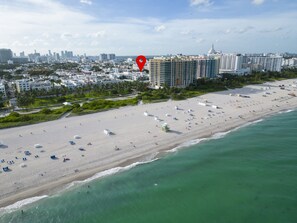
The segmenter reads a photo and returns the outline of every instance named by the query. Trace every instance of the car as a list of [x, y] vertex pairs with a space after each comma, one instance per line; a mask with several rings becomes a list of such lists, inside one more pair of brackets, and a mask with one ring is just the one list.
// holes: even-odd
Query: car
[[73, 141], [69, 141], [70, 145], [75, 145], [75, 142]]

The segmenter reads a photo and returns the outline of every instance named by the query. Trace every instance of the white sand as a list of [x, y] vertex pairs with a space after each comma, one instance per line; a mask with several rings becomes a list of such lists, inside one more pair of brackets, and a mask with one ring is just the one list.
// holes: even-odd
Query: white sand
[[[203, 96], [182, 101], [170, 101], [162, 103], [148, 104], [124, 108], [78, 117], [67, 118], [60, 120], [22, 127], [0, 130], [0, 141], [8, 147], [0, 149], [0, 160], [4, 159], [5, 163], [0, 163], [1, 169], [7, 165], [12, 171], [0, 173], [1, 180], [0, 189], [0, 206], [5, 206], [21, 199], [42, 194], [47, 194], [64, 185], [75, 180], [86, 178], [100, 171], [121, 165], [126, 165], [139, 159], [151, 158], [157, 151], [171, 149], [180, 144], [190, 140], [209, 136], [215, 133], [228, 130], [270, 114], [276, 113], [281, 110], [295, 108], [297, 107], [297, 97], [287, 95], [294, 92], [297, 96], [296, 88], [291, 86], [295, 80], [284, 81], [244, 87], [245, 88], [208, 94]], [[172, 132], [165, 133], [161, 129], [162, 123], [168, 123]], [[232, 96], [228, 94], [239, 94], [251, 96], [249, 98]], [[108, 136], [104, 133], [105, 128], [116, 134]], [[27, 156], [23, 153], [28, 149], [33, 155]], [[281, 90], [278, 86], [283, 83], [287, 90]], [[59, 158], [55, 160], [50, 159], [50, 155], [55, 155]], [[40, 144], [43, 148], [35, 148], [34, 144]], [[76, 145], [70, 145], [69, 140], [75, 141]], [[198, 105], [199, 102], [205, 103], [209, 106]], [[6, 162], [14, 160], [14, 164], [10, 165]], [[78, 134], [82, 139], [73, 139]], [[65, 157], [71, 160], [63, 163]], [[219, 106], [220, 109], [213, 108], [212, 105]], [[145, 116], [144, 111], [153, 116]], [[156, 121], [154, 116], [158, 117], [161, 121]], [[27, 161], [22, 161], [23, 157], [27, 157]], [[79, 151], [80, 146], [86, 151]], [[176, 105], [181, 110], [175, 110]], [[121, 150], [114, 150], [117, 146]], [[28, 167], [21, 167], [23, 163]], [[270, 89], [262, 90], [268, 86]], [[93, 144], [88, 146], [89, 141]], [[35, 158], [36, 154], [40, 158]]]

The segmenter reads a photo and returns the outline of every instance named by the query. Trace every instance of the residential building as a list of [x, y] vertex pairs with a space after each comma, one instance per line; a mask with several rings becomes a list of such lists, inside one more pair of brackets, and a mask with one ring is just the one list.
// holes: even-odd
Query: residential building
[[108, 54], [107, 56], [107, 60], [115, 60], [116, 59], [116, 55], [114, 54]]
[[250, 69], [248, 65], [247, 56], [242, 55], [233, 53], [234, 54], [222, 54], [220, 57], [220, 67], [219, 72], [220, 74], [224, 73], [228, 73], [240, 75], [244, 75], [250, 73]]
[[6, 98], [7, 96], [6, 92], [5, 83], [4, 82], [0, 82], [0, 100], [2, 98]]
[[164, 58], [154, 58], [149, 61], [150, 73], [150, 81], [152, 85], [156, 87], [160, 87], [166, 85], [170, 87], [185, 87], [192, 83], [197, 77], [197, 61], [186, 57], [180, 57]]
[[254, 71], [273, 71], [280, 72], [283, 60], [283, 57], [279, 56], [250, 56], [249, 59], [249, 61], [251, 65], [251, 69]]
[[207, 57], [205, 58], [198, 58], [197, 61], [197, 68], [196, 79], [201, 78], [215, 78], [219, 73], [220, 58], [211, 58]]
[[297, 67], [297, 58], [291, 58], [289, 59], [284, 59], [283, 62], [282, 66], [287, 67]]
[[17, 80], [16, 83], [16, 88], [18, 93], [25, 91], [29, 91], [30, 89], [30, 80], [28, 79], [20, 79], [22, 80]]
[[30, 89], [35, 90], [44, 90], [49, 91], [52, 87], [52, 85], [50, 81], [46, 80], [44, 81], [31, 81], [30, 84]]
[[99, 55], [99, 60], [102, 61], [107, 61], [108, 59], [108, 58], [107, 54], [104, 53]]

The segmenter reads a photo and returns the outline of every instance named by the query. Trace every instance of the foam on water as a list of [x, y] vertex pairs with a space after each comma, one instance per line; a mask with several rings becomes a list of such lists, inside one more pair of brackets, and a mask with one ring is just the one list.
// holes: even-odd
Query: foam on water
[[35, 202], [48, 197], [48, 195], [44, 195], [42, 196], [38, 196], [25, 199], [17, 202], [13, 204], [3, 208], [0, 208], [0, 214], [3, 213], [10, 213], [18, 209], [19, 209], [24, 206]]
[[[97, 179], [112, 175], [121, 172], [129, 170], [139, 165], [141, 165], [153, 162], [157, 160], [158, 160], [158, 158], [154, 158], [158, 154], [151, 154], [151, 156], [146, 157], [146, 161], [138, 162], [136, 162], [124, 167], [117, 167], [113, 168], [100, 172], [96, 174], [91, 177], [81, 181], [75, 181], [66, 186], [67, 187], [60, 192], [62, 192], [75, 186], [83, 184], [88, 183]], [[38, 201], [42, 199], [50, 197], [48, 195], [44, 195], [42, 196], [38, 196], [25, 199], [3, 208], [0, 208], [0, 214], [10, 213], [19, 209], [21, 209], [20, 208]]]
[[91, 177], [81, 181], [76, 181], [72, 182], [65, 188], [66, 190], [71, 188], [74, 186], [80, 185], [83, 184], [88, 183], [97, 179], [112, 175], [117, 173], [129, 170], [139, 165], [141, 165], [153, 162], [157, 160], [158, 160], [158, 158], [154, 158], [149, 160], [140, 162], [136, 162], [124, 167], [117, 167], [113, 168], [100, 172], [96, 174]]
[[293, 112], [295, 110], [288, 109], [290, 110], [280, 111], [279, 114], [280, 114]]
[[223, 138], [230, 133], [238, 130], [244, 127], [246, 127], [250, 125], [258, 123], [263, 121], [263, 119], [259, 119], [259, 120], [252, 121], [228, 131], [224, 132], [220, 132], [216, 133], [211, 136], [207, 138], [200, 138], [183, 143], [176, 147], [165, 152], [170, 153], [174, 153], [178, 151], [179, 149], [188, 147], [199, 144], [200, 143], [204, 141], [212, 140], [215, 139], [219, 139]]

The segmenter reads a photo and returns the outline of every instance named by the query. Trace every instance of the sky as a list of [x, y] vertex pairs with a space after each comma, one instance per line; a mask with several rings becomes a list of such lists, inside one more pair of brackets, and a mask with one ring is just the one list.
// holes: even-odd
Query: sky
[[27, 54], [36, 50], [44, 54], [50, 50], [55, 53], [64, 50], [71, 50], [76, 54], [97, 55], [101, 53], [114, 53], [118, 55], [161, 55], [181, 53], [187, 55], [205, 54], [214, 43], [215, 49], [227, 53], [267, 53], [271, 52], [278, 53], [286, 52], [297, 53], [297, 0], [291, 0], [0, 0], [0, 48], [11, 48], [15, 54], [23, 51]]

